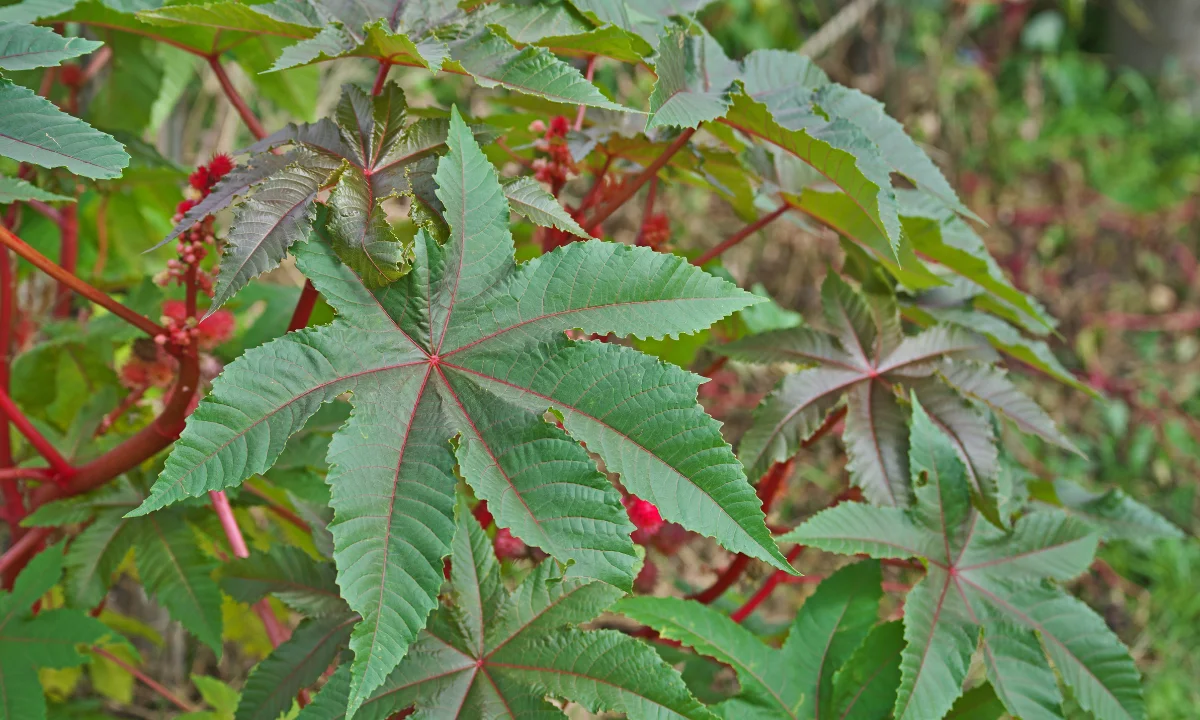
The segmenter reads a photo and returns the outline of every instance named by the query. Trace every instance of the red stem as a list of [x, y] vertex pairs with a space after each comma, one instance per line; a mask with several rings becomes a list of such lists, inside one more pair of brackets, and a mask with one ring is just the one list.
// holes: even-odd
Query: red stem
[[40, 200], [32, 199], [24, 202], [31, 208], [56, 225], [60, 225], [62, 221], [62, 215], [59, 210]]
[[267, 635], [273, 647], [277, 647], [289, 638], [289, 633], [282, 626], [271, 608], [268, 600], [264, 598], [253, 605], [253, 608], [263, 624]]
[[43, 481], [49, 479], [53, 471], [48, 468], [7, 468], [5, 469], [0, 469], [0, 480], [18, 480], [27, 479]]
[[[587, 107], [586, 105], [580, 104], [577, 113], [573, 129], [577, 132], [582, 129]], [[588, 57], [585, 74], [586, 78], [589, 83], [593, 81], [597, 57], [594, 55]]]
[[16, 254], [53, 278], [89, 300], [101, 306], [152, 337], [166, 333], [165, 329], [144, 316], [137, 313], [113, 299], [108, 295], [63, 269], [3, 227], [0, 227], [0, 243], [13, 250]]
[[603, 182], [614, 159], [612, 155], [607, 155], [605, 161], [598, 174], [596, 175], [591, 188], [581, 201], [579, 208], [581, 211], [589, 208], [599, 195], [603, 186]]
[[96, 488], [143, 462], [169, 446], [183, 430], [184, 423], [199, 382], [199, 359], [194, 353], [182, 354], [176, 384], [162, 412], [153, 422], [112, 450], [77, 468], [72, 478], [63, 486], [44, 484], [34, 493], [32, 507], [36, 508], [51, 501], [80, 494]]
[[391, 63], [386, 60], [379, 60], [379, 68], [372, 91], [372, 96], [377, 96], [381, 94], [385, 85], [387, 76], [391, 67]]
[[182, 711], [189, 713], [197, 712], [198, 708], [172, 693], [165, 687], [119, 657], [98, 646], [94, 646], [89, 650], [95, 654], [105, 658], [122, 668], [159, 695], [173, 704]]
[[[60, 244], [59, 265], [64, 272], [72, 276], [76, 274], [78, 255], [78, 220], [76, 206], [72, 203], [63, 207], [59, 214]], [[70, 315], [71, 299], [71, 287], [60, 279], [54, 315], [59, 318], [65, 318]]]
[[[736, 582], [750, 565], [751, 557], [739, 553], [718, 576], [716, 580], [706, 589], [689, 597], [703, 604], [711, 604]], [[757, 493], [761, 503], [764, 515], [768, 514], [783, 482], [791, 473], [795, 462], [794, 458], [785, 462], [774, 463], [758, 484]]]
[[306, 280], [288, 326], [287, 331], [300, 330], [307, 326], [319, 295], [316, 289], [310, 281]]
[[[0, 558], [0, 574], [4, 574], [7, 578], [9, 571], [18, 569], [24, 565], [25, 558], [32, 555], [40, 545], [43, 540], [50, 535], [51, 528], [39, 527], [30, 530], [12, 545]], [[11, 581], [7, 581], [7, 586], [11, 588]]]
[[732, 236], [704, 253], [691, 262], [697, 266], [702, 266], [757, 232], [786, 212], [790, 206], [785, 204], [768, 214], [747, 225]]
[[[707, 605], [714, 601], [736, 582], [749, 565], [750, 557], [738, 554], [730, 563], [713, 584], [704, 590], [689, 597]], [[776, 463], [760, 481], [758, 491], [763, 507], [764, 515], [768, 513], [778, 489], [784, 477], [789, 474], [795, 461], [794, 457], [785, 463]], [[835, 427], [845, 416], [847, 408], [843, 407], [829, 416], [818, 430], [801, 444], [801, 449], [810, 447]]]
[[106, 416], [100, 424], [96, 432], [96, 436], [102, 435], [108, 432], [118, 419], [136, 405], [144, 396], [149, 386], [144, 386], [133, 390], [122, 400], [118, 407]]
[[635, 244], [639, 246], [644, 246], [644, 239], [647, 222], [653, 214], [656, 198], [658, 186], [658, 178], [654, 177], [650, 182], [648, 189], [646, 201], [643, 213], [642, 222], [637, 235]]
[[233, 85], [227, 73], [221, 64], [218, 55], [210, 55], [208, 59], [209, 64], [218, 80], [226, 96], [250, 131], [258, 139], [263, 139], [268, 134], [262, 124]]
[[287, 508], [281, 506], [271, 497], [265, 492], [251, 484], [244, 484], [242, 487], [244, 492], [247, 492], [263, 500], [267, 503], [267, 508], [284, 520], [306, 532], [310, 532], [311, 528], [307, 522]]
[[683, 131], [655, 160], [630, 182], [622, 184], [616, 195], [605, 204], [597, 209], [595, 213], [585, 226], [589, 232], [596, 228], [635, 194], [644, 184], [657, 175], [660, 171], [678, 151], [685, 147], [692, 136], [697, 131], [693, 128], [688, 128]]
[[[12, 328], [15, 300], [12, 261], [7, 248], [0, 248], [0, 391], [7, 393], [10, 388], [10, 357], [12, 346]], [[13, 466], [12, 451], [8, 415], [0, 411], [0, 473]], [[15, 478], [4, 480], [3, 492], [8, 506], [14, 495], [19, 496], [19, 487]], [[10, 534], [15, 540], [18, 536], [19, 524], [10, 519]], [[25, 507], [22, 501], [21, 508], [23, 513]]]
[[75, 473], [75, 469], [41, 433], [32, 424], [24, 415], [12, 400], [6, 391], [0, 390], [0, 410], [48, 463], [54, 471], [58, 481], [66, 481]]
[[[731, 614], [730, 618], [735, 622], [740, 623], [753, 612], [763, 602], [769, 597], [778, 585], [791, 575], [781, 570], [776, 570], [756, 593], [743, 605]], [[789, 563], [793, 562], [805, 546], [797, 544], [786, 556]]]

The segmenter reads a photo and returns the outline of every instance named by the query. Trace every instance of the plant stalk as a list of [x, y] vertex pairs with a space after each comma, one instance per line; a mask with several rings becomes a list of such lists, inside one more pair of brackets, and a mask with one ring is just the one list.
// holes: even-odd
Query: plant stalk
[[220, 61], [219, 56], [210, 54], [207, 59], [225, 94], [243, 121], [256, 139], [262, 139], [268, 135], [260, 120], [256, 117], [240, 94], [236, 89]]
[[590, 232], [601, 224], [635, 194], [640, 188], [660, 171], [678, 151], [685, 147], [696, 131], [693, 127], [683, 131], [656, 159], [631, 181], [622, 185], [616, 195], [598, 209], [585, 227]]
[[62, 284], [91, 301], [105, 308], [127, 322], [153, 337], [166, 332], [164, 328], [113, 299], [110, 296], [65, 270], [20, 239], [5, 228], [0, 227], [0, 243], [11, 249], [18, 255]]
[[4, 413], [8, 419], [46, 461], [54, 471], [56, 481], [65, 482], [75, 473], [75, 469], [23, 414], [6, 391], [0, 389], [0, 412]]
[[698, 267], [702, 266], [731, 248], [737, 245], [769, 224], [782, 215], [790, 208], [785, 204], [747, 225], [727, 239], [704, 253], [691, 262]]
[[198, 712], [199, 708], [177, 696], [165, 687], [119, 657], [98, 646], [90, 647], [90, 652], [106, 659], [120, 667], [156, 693], [174, 705], [182, 711], [188, 713]]

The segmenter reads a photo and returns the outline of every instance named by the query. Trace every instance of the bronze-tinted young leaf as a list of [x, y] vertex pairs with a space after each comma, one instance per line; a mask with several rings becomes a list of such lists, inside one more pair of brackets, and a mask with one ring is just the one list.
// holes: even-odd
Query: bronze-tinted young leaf
[[901, 334], [897, 307], [890, 300], [873, 303], [839, 277], [830, 273], [822, 289], [823, 309], [831, 334], [809, 328], [790, 328], [749, 337], [717, 348], [721, 352], [737, 360], [772, 363], [789, 362], [803, 367], [783, 379], [777, 389], [762, 400], [741, 442], [739, 454], [750, 476], [761, 476], [773, 463], [788, 459], [820, 428], [831, 410], [844, 400], [847, 407], [844, 436], [852, 479], [873, 503], [905, 507], [911, 497], [907, 459], [908, 411], [902, 396], [897, 398], [896, 388], [929, 394], [929, 408], [939, 423], [954, 435], [960, 455], [969, 463], [973, 495], [993, 523], [1003, 525], [998, 512], [1000, 491], [995, 450], [987, 421], [946, 385], [935, 371], [940, 367], [991, 368], [981, 364], [966, 364], [969, 359], [994, 359], [994, 353], [982, 338], [953, 326], [935, 326], [911, 337]]

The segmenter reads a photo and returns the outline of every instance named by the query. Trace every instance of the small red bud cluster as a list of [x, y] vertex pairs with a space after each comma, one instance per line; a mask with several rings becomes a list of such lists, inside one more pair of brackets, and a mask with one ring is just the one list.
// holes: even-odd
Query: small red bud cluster
[[[121, 366], [120, 379], [130, 389], [166, 388], [173, 382], [178, 365], [177, 360], [167, 351], [168, 347], [194, 347], [201, 351], [208, 351], [228, 340], [235, 330], [235, 318], [228, 310], [220, 310], [200, 321], [182, 300], [168, 300], [163, 303], [160, 323], [166, 331], [155, 336], [152, 341], [135, 342], [133, 355]], [[193, 281], [197, 292], [212, 296], [213, 275], [200, 269], [199, 265], [216, 241], [213, 231], [213, 218], [208, 216], [181, 235], [176, 246], [178, 257], [168, 261], [166, 270], [154, 279], [158, 285], [165, 286], [173, 282], [183, 285]], [[201, 165], [190, 176], [185, 198], [177, 207], [174, 219], [176, 223], [204, 197], [208, 195], [222, 177], [232, 170], [234, 164], [228, 155], [215, 155], [207, 165]], [[201, 356], [202, 375], [207, 381], [220, 372], [220, 361], [206, 354]]]
[[[208, 216], [180, 235], [176, 248], [178, 257], [168, 261], [166, 271], [154, 279], [162, 287], [172, 282], [181, 285], [185, 283], [190, 269], [196, 268], [195, 276], [198, 289], [211, 296], [213, 288], [213, 276], [198, 269], [199, 264], [208, 254], [208, 248], [215, 244], [212, 216]], [[173, 221], [178, 222], [202, 199], [211, 193], [217, 182], [233, 168], [233, 162], [228, 155], [220, 154], [213, 157], [209, 164], [199, 166], [189, 177], [189, 186], [184, 199], [177, 206]]]
[[666, 214], [660, 213], [648, 215], [643, 222], [638, 244], [644, 246], [649, 247], [657, 251], [665, 251], [671, 236], [670, 221]]
[[160, 335], [155, 337], [155, 342], [161, 345], [169, 343], [179, 345], [188, 345], [195, 342], [200, 350], [210, 350], [231, 338], [235, 328], [235, 319], [231, 312], [224, 310], [218, 310], [208, 317], [199, 321], [194, 317], [189, 317], [184, 303], [177, 300], [166, 300], [163, 305], [163, 315], [160, 322], [170, 331], [170, 337]]
[[550, 185], [552, 193], [557, 196], [568, 180], [576, 174], [576, 168], [566, 141], [569, 126], [565, 116], [555, 116], [550, 121], [549, 126], [541, 120], [534, 121], [529, 127], [531, 132], [542, 133], [543, 137], [534, 142], [534, 148], [544, 156], [533, 159], [533, 167], [537, 181]]

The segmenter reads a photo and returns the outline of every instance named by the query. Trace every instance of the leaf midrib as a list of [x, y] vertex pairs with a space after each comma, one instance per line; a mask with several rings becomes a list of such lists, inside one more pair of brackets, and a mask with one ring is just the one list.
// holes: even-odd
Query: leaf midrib
[[621, 432], [602, 420], [571, 405], [535, 391], [490, 375], [461, 366], [443, 362], [441, 366], [471, 374], [496, 383], [545, 400], [553, 405], [561, 406], [604, 427], [613, 433], [623, 438], [631, 444], [644, 451], [649, 458], [667, 468], [673, 473], [687, 480], [692, 486], [708, 497], [724, 516], [731, 520], [741, 533], [754, 544], [759, 545], [728, 511], [710, 492], [688, 478], [683, 472], [671, 465], [644, 446], [626, 434]]
[[223, 444], [197, 462], [192, 463], [192, 467], [167, 488], [159, 492], [158, 496], [181, 486], [185, 478], [189, 477], [192, 473], [204, 466], [214, 457], [234, 442], [243, 437], [257, 426], [271, 418], [294, 403], [336, 383], [367, 376], [371, 374], [425, 364], [427, 360], [419, 360], [410, 362], [376, 368], [341, 376], [319, 384], [292, 397], [285, 402], [256, 420], [242, 431], [236, 434]]

